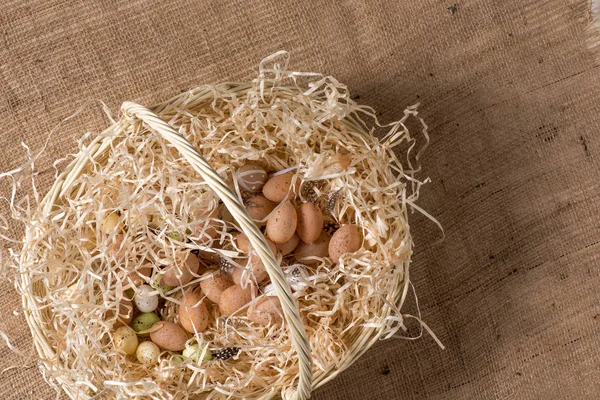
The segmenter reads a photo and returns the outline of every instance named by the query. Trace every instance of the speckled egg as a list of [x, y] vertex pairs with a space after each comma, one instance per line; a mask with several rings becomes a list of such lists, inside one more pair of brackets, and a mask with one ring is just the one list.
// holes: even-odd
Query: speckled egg
[[[249, 258], [247, 267], [250, 267], [255, 281], [257, 283], [264, 281], [268, 276], [262, 260], [255, 251], [252, 251]], [[270, 239], [266, 239], [267, 244], [275, 257], [277, 257], [278, 251], [277, 246]]]
[[271, 216], [267, 222], [266, 231], [268, 237], [275, 243], [285, 243], [293, 237], [297, 227], [297, 215], [294, 207], [288, 200]]
[[279, 298], [275, 296], [268, 296], [258, 301], [249, 308], [247, 315], [250, 320], [251, 321], [257, 324], [265, 326], [272, 324], [280, 324], [283, 320], [283, 312]]
[[222, 314], [226, 316], [230, 316], [243, 307], [249, 303], [252, 299], [252, 291], [251, 287], [242, 288], [240, 285], [233, 285], [225, 290], [221, 295], [219, 302], [219, 307]]
[[[293, 199], [294, 195], [294, 192], [291, 184], [294, 173], [292, 172], [289, 172], [274, 176], [267, 181], [263, 188], [263, 193], [266, 198], [274, 202], [279, 203], [285, 199], [289, 195], [288, 199]], [[299, 185], [299, 180], [297, 180], [297, 181]]]
[[131, 326], [135, 332], [139, 332], [144, 331], [149, 329], [156, 323], [160, 321], [160, 317], [156, 313], [152, 312], [148, 312], [146, 313], [142, 313], [136, 316], [133, 320]]
[[329, 243], [329, 254], [333, 262], [337, 263], [342, 255], [348, 253], [352, 253], [357, 251], [361, 248], [362, 234], [360, 228], [356, 225], [349, 224], [351, 225], [345, 225], [339, 228], [333, 235]]
[[264, 169], [256, 165], [252, 164], [246, 164], [237, 170], [236, 177], [239, 187], [243, 190], [254, 193], [258, 192], [262, 189], [265, 184], [267, 180], [267, 174]]
[[297, 209], [297, 233], [301, 240], [306, 243], [312, 243], [317, 240], [323, 228], [324, 223], [323, 214], [319, 206], [311, 202], [307, 202], [300, 205]]
[[256, 225], [260, 227], [265, 225], [265, 222], [262, 221], [273, 211], [277, 204], [269, 200], [261, 195], [253, 195], [245, 200], [245, 206], [248, 213], [251, 218], [252, 218]]
[[313, 265], [319, 262], [316, 260], [310, 260], [305, 258], [310, 257], [315, 257], [324, 258], [329, 256], [329, 250], [330, 236], [323, 230], [317, 239], [317, 240], [310, 244], [305, 243], [301, 241], [294, 253], [295, 259], [307, 265]]
[[122, 326], [115, 330], [113, 337], [113, 341], [116, 348], [125, 352], [126, 354], [131, 355], [135, 353], [138, 346], [138, 339], [136, 334], [134, 330], [127, 326]]
[[160, 348], [154, 343], [150, 341], [144, 341], [138, 345], [136, 352], [136, 357], [140, 363], [148, 365], [152, 365], [157, 363], [160, 352]]
[[165, 269], [162, 279], [162, 283], [172, 287], [176, 287], [190, 282], [194, 278], [194, 274], [198, 274], [200, 267], [200, 263], [198, 257], [192, 253], [189, 253], [183, 265], [179, 267], [177, 265], [173, 265]]
[[188, 344], [182, 353], [182, 357], [188, 358], [194, 362], [198, 362], [201, 360], [208, 361], [212, 360], [212, 354], [211, 350], [207, 348], [209, 346], [207, 345], [200, 346], [198, 343]]
[[250, 246], [250, 242], [246, 234], [242, 232], [236, 235], [236, 244], [241, 251], [246, 253], [249, 252]]
[[181, 298], [182, 305], [179, 306], [178, 312], [180, 325], [187, 331], [191, 333], [202, 332], [207, 328], [210, 314], [204, 302], [201, 302], [203, 298], [202, 294], [196, 291], [197, 292], [188, 292]]
[[142, 312], [146, 313], [154, 311], [158, 306], [159, 299], [156, 291], [151, 286], [147, 285], [143, 285], [138, 288], [134, 297], [134, 302], [137, 308]]
[[188, 337], [185, 331], [177, 324], [167, 321], [161, 321], [152, 326], [158, 330], [152, 332], [150, 335], [151, 340], [161, 348], [170, 351], [180, 351], [184, 349]]
[[281, 243], [277, 244], [277, 247], [280, 253], [284, 256], [285, 256], [293, 252], [296, 248], [300, 242], [300, 238], [297, 233], [294, 233], [294, 234], [291, 239], [283, 243]]
[[221, 273], [212, 273], [204, 275], [204, 279], [200, 282], [200, 286], [203, 294], [210, 300], [218, 304], [220, 298], [223, 291], [234, 284], [225, 274]]

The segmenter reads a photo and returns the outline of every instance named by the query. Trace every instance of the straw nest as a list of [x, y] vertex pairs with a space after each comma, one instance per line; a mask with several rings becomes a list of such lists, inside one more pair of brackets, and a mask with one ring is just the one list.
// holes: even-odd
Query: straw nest
[[[200, 251], [201, 258], [235, 266], [245, 262], [233, 235], [243, 229], [211, 188], [176, 147], [128, 112], [93, 140], [85, 142], [44, 198], [27, 205], [13, 201], [13, 215], [27, 224], [22, 250], [14, 252], [24, 308], [46, 380], [63, 388], [71, 398], [147, 398], [154, 399], [307, 397], [309, 390], [323, 384], [348, 367], [377, 340], [394, 335], [407, 317], [401, 310], [408, 293], [412, 242], [407, 217], [418, 195], [419, 182], [410, 163], [403, 166], [394, 150], [401, 142], [413, 149], [414, 140], [403, 122], [416, 114], [416, 108], [407, 108], [401, 121], [386, 125], [387, 133], [378, 140], [363, 119], [377, 123], [373, 109], [355, 104], [345, 86], [329, 76], [287, 71], [287, 53], [278, 53], [262, 61], [257, 79], [250, 82], [200, 86], [150, 109], [196, 148], [241, 201], [244, 195], [234, 179], [237, 168], [251, 161], [270, 172], [293, 171], [299, 188], [296, 203], [307, 199], [319, 203], [332, 230], [343, 224], [357, 224], [362, 231], [362, 246], [357, 252], [345, 254], [337, 264], [328, 258], [319, 258], [307, 268], [303, 266], [292, 290], [275, 290], [277, 296], [289, 295], [303, 329], [290, 329], [289, 320], [282, 325], [256, 326], [241, 312], [226, 319], [215, 305], [208, 307], [212, 317], [208, 329], [189, 338], [216, 348], [238, 347], [240, 352], [227, 361], [193, 361], [177, 352], [162, 351], [157, 364], [148, 366], [116, 349], [112, 338], [126, 291], [135, 285], [136, 271], [149, 262], [155, 266], [154, 276], [166, 265], [181, 265], [190, 251]], [[177, 322], [176, 308], [184, 291], [195, 286], [201, 278], [197, 275], [187, 286], [161, 292], [161, 319]], [[309, 358], [309, 376], [299, 383], [302, 362], [294, 335], [304, 336]], [[103, 231], [103, 218], [112, 213], [120, 216], [116, 230]], [[284, 271], [296, 263], [294, 256], [277, 258]], [[259, 285], [254, 302], [264, 293], [265, 285]], [[282, 276], [271, 270], [272, 280]]]

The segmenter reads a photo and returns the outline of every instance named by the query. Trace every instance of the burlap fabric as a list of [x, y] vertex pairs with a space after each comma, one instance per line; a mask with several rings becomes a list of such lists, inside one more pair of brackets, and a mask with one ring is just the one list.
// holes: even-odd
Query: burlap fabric
[[[431, 145], [423, 161], [424, 172], [434, 180], [424, 191], [420, 205], [439, 218], [445, 229], [445, 242], [435, 226], [416, 213], [411, 223], [417, 244], [412, 272], [423, 316], [448, 348], [442, 352], [428, 336], [416, 342], [397, 340], [383, 341], [340, 377], [314, 394], [315, 399], [579, 399], [600, 397], [600, 313], [598, 251], [600, 241], [599, 170], [600, 81], [595, 54], [586, 47], [585, 29], [591, 19], [585, 0], [424, 0], [323, 2], [297, 1], [209, 2], [181, 1], [61, 2], [4, 0], [0, 6], [0, 170], [6, 171], [25, 161], [21, 140], [37, 151], [51, 129], [88, 99], [102, 99], [115, 114], [124, 99], [151, 105], [198, 84], [254, 78], [259, 59], [282, 48], [291, 51], [293, 68], [330, 73], [348, 84], [355, 97], [379, 110], [385, 122], [399, 117], [403, 107], [417, 102], [432, 131]], [[2, 343], [0, 347], [0, 369], [19, 365], [0, 374], [0, 399], [53, 399], [54, 391], [45, 384], [35, 363], [25, 363]], [[74, 140], [87, 130], [96, 130], [107, 124], [97, 107], [64, 125], [39, 161], [46, 188], [53, 178], [52, 160], [75, 149]], [[20, 299], [9, 283], [0, 285], [0, 327], [24, 353], [31, 349], [31, 340], [20, 309]], [[6, 195], [7, 182], [2, 182], [2, 195]], [[6, 203], [2, 201], [2, 215], [7, 215]]]

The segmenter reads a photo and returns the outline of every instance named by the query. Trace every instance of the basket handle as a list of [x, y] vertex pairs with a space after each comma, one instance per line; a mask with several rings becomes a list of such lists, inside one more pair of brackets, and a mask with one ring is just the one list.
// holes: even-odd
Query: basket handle
[[298, 354], [299, 364], [299, 381], [296, 390], [286, 390], [284, 395], [286, 399], [304, 400], [309, 398], [312, 387], [312, 361], [310, 344], [300, 317], [297, 302], [293, 296], [289, 283], [274, 256], [261, 232], [248, 214], [242, 202], [235, 193], [192, 145], [172, 127], [147, 108], [133, 102], [124, 102], [121, 108], [125, 116], [133, 116], [138, 118], [150, 129], [157, 132], [166, 140], [175, 147], [199, 174], [212, 190], [216, 193], [239, 224], [242, 230], [246, 235], [257, 254], [263, 262], [264, 266], [274, 285], [276, 293], [282, 305], [282, 310], [290, 330], [292, 342]]

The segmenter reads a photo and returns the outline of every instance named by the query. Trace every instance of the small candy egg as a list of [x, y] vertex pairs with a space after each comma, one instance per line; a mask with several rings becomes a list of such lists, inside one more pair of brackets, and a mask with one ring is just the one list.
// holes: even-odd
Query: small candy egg
[[201, 290], [208, 299], [218, 304], [221, 295], [223, 291], [234, 284], [225, 274], [221, 273], [214, 273], [203, 276], [207, 279], [202, 280], [200, 283]]
[[157, 363], [160, 354], [160, 350], [158, 346], [154, 343], [150, 341], [145, 341], [140, 343], [136, 351], [136, 356], [139, 362], [143, 364], [152, 365]]
[[268, 237], [275, 243], [285, 243], [293, 237], [297, 227], [297, 216], [296, 211], [290, 201], [287, 201], [271, 216], [267, 222], [266, 231]]
[[300, 238], [297, 233], [294, 233], [294, 234], [291, 239], [283, 243], [281, 243], [277, 244], [277, 247], [280, 253], [284, 256], [285, 256], [293, 252], [296, 248], [300, 242]]
[[[263, 193], [265, 197], [269, 200], [274, 202], [279, 203], [285, 199], [289, 194], [289, 199], [293, 199], [294, 195], [291, 185], [292, 179], [295, 173], [291, 172], [288, 172], [283, 174], [277, 175], [273, 177], [267, 181], [263, 188]], [[298, 185], [300, 180], [297, 180], [297, 185]]]
[[309, 260], [305, 257], [315, 257], [324, 258], [329, 256], [329, 252], [330, 236], [323, 230], [316, 241], [310, 244], [302, 242], [301, 241], [295, 251], [295, 259], [307, 265], [313, 265], [319, 262], [316, 260]]
[[263, 196], [261, 195], [254, 195], [245, 200], [245, 206], [248, 213], [257, 226], [261, 227], [265, 225], [265, 222], [261, 222], [273, 211], [277, 204], [272, 202]]
[[222, 314], [226, 316], [230, 316], [250, 302], [252, 299], [252, 290], [250, 286], [243, 288], [239, 285], [233, 285], [225, 290], [221, 295], [219, 302], [219, 307]]
[[283, 312], [279, 298], [275, 296], [271, 296], [261, 299], [250, 307], [247, 313], [248, 318], [254, 323], [265, 326], [272, 324], [280, 324], [283, 319]]
[[343, 254], [357, 252], [361, 246], [362, 236], [360, 228], [356, 225], [344, 225], [337, 230], [333, 235], [329, 243], [329, 254], [333, 262], [337, 263]]
[[207, 328], [210, 314], [205, 304], [201, 301], [203, 297], [201, 293], [197, 292], [188, 292], [181, 298], [182, 305], [179, 306], [179, 323], [185, 330], [191, 333], [202, 332]]
[[252, 164], [247, 164], [238, 169], [236, 174], [236, 178], [239, 186], [243, 190], [254, 193], [258, 192], [262, 189], [264, 185], [267, 180], [267, 174], [264, 169], [256, 165]]
[[139, 332], [144, 331], [149, 329], [156, 323], [160, 321], [160, 317], [156, 313], [152, 312], [146, 312], [140, 314], [133, 319], [132, 323], [132, 327], [135, 332]]
[[174, 288], [170, 286], [163, 283], [163, 275], [161, 274], [157, 274], [151, 279], [150, 284], [150, 286], [155, 289], [162, 293], [166, 293], [172, 290]]
[[138, 339], [136, 334], [134, 330], [127, 326], [120, 326], [115, 332], [113, 338], [114, 343], [116, 348], [125, 352], [126, 354], [131, 355], [135, 353], [138, 346]]
[[134, 297], [134, 301], [137, 308], [142, 312], [151, 312], [155, 310], [158, 306], [159, 299], [158, 294], [154, 293], [155, 291], [151, 286], [147, 285], [141, 285], [138, 289]]
[[161, 321], [154, 324], [153, 328], [158, 329], [150, 334], [151, 340], [161, 348], [170, 351], [179, 351], [183, 350], [188, 339], [186, 332], [177, 324], [167, 321]]
[[208, 349], [208, 345], [200, 346], [197, 342], [192, 344], [188, 344], [185, 348], [182, 353], [183, 357], [188, 358], [194, 362], [198, 362], [199, 360], [208, 361], [212, 360], [212, 353], [210, 349]]
[[324, 223], [323, 214], [319, 206], [311, 202], [300, 204], [296, 211], [298, 219], [297, 228], [297, 234], [303, 242], [310, 244], [317, 240], [323, 228]]
[[175, 287], [189, 283], [194, 278], [194, 274], [197, 274], [200, 268], [200, 263], [198, 257], [192, 253], [189, 253], [183, 266], [180, 267], [173, 265], [165, 269], [162, 279], [162, 283], [172, 287]]

